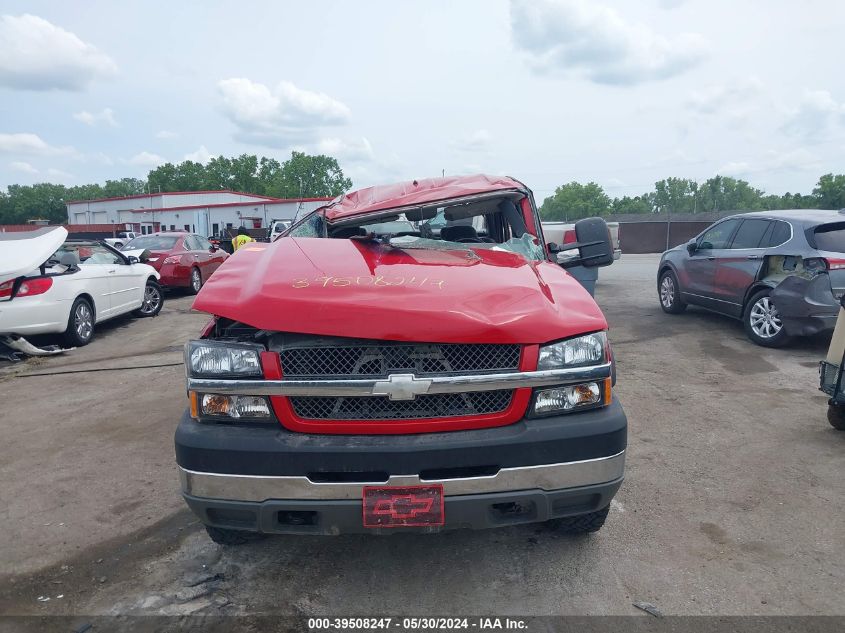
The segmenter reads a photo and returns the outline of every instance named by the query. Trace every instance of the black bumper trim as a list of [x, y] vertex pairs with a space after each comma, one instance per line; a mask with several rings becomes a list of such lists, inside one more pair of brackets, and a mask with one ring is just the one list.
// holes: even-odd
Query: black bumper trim
[[466, 528], [481, 529], [547, 521], [551, 519], [589, 513], [607, 507], [622, 483], [621, 479], [596, 485], [552, 491], [530, 490], [474, 495], [450, 496], [445, 498], [445, 526], [430, 528], [390, 528], [372, 529], [363, 527], [361, 500], [322, 500], [318, 501], [270, 500], [261, 503], [217, 500], [183, 495], [191, 510], [207, 525], [224, 528], [271, 534], [335, 535], [347, 533], [385, 534], [414, 532], [423, 533]]
[[386, 473], [390, 475], [412, 475], [428, 470], [462, 468], [507, 468], [587, 460], [614, 455], [626, 449], [627, 420], [620, 404], [614, 399], [608, 407], [566, 415], [536, 419], [524, 419], [514, 424], [497, 428], [412, 435], [322, 435], [291, 432], [278, 426], [264, 428], [198, 423], [184, 413], [175, 435], [176, 461], [182, 468], [197, 472], [247, 475], [300, 476], [316, 473]]

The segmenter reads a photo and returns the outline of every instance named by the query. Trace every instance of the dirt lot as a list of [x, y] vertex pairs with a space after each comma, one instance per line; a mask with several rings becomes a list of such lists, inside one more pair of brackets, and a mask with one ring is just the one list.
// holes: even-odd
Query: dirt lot
[[656, 256], [627, 256], [601, 274], [597, 298], [611, 324], [611, 336], [618, 362], [618, 393], [630, 420], [628, 475], [604, 530], [590, 537], [564, 538], [538, 526], [431, 536], [271, 538], [242, 548], [224, 549], [212, 544], [179, 499], [171, 436], [185, 401], [180, 346], [204, 324], [205, 315], [191, 313], [189, 297], [170, 297], [158, 319], [126, 320], [102, 327], [92, 345], [64, 356], [0, 369], [0, 475], [4, 497], [0, 514], [0, 614], [224, 613], [349, 614], [399, 613], [430, 614], [632, 614], [634, 601], [651, 601], [667, 614], [845, 614], [845, 523], [842, 518], [845, 435], [825, 423], [825, 398], [816, 390], [817, 364], [827, 346], [823, 336], [784, 350], [766, 350], [748, 343], [738, 322], [696, 310], [674, 317], [660, 312], [654, 287]]

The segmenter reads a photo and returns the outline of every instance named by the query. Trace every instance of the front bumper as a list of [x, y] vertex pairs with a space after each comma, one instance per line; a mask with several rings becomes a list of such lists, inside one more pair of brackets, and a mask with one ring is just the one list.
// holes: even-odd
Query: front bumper
[[176, 432], [176, 453], [186, 502], [208, 525], [273, 533], [330, 534], [367, 531], [362, 524], [362, 490], [364, 485], [401, 486], [440, 483], [444, 487], [446, 523], [443, 529], [492, 527], [587, 513], [606, 507], [621, 484], [624, 471], [627, 421], [619, 403], [615, 399], [608, 407], [566, 415], [524, 420], [504, 427], [415, 435], [366, 435], [346, 436], [293, 433], [279, 426], [261, 428], [197, 423], [185, 414]]

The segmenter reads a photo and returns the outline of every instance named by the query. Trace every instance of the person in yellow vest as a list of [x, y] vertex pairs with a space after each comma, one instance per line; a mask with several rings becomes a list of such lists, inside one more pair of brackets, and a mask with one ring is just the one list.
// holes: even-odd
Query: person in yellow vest
[[256, 240], [250, 237], [245, 227], [240, 227], [238, 230], [238, 234], [232, 240], [233, 252], [238, 250], [239, 248], [248, 243]]

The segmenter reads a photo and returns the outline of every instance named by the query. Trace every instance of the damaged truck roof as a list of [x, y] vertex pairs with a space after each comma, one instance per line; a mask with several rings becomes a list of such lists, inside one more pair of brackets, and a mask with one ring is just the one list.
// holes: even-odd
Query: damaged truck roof
[[478, 174], [479, 175], [425, 179], [366, 188], [339, 197], [320, 210], [328, 221], [332, 221], [376, 211], [422, 205], [495, 191], [518, 190], [527, 192], [527, 188], [520, 181], [507, 177], [496, 177]]

